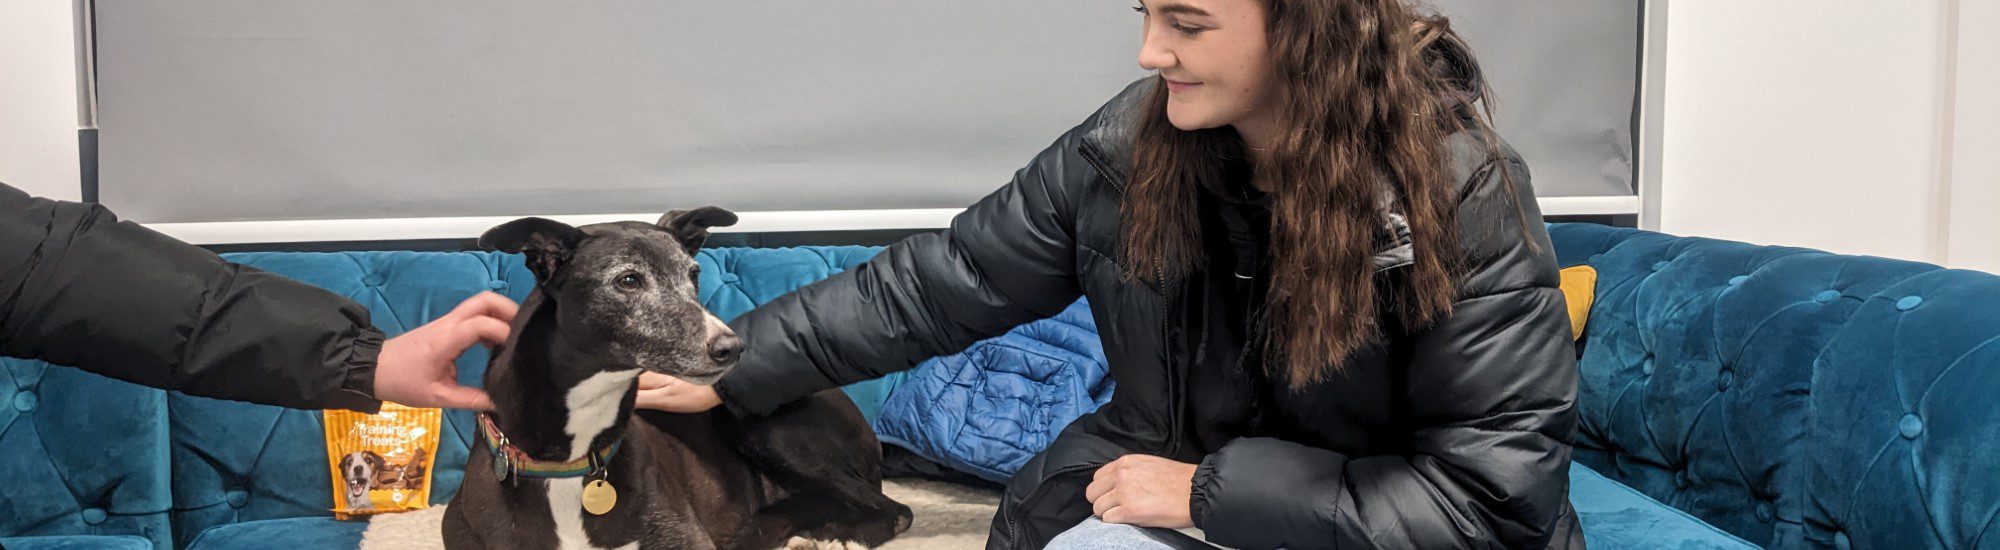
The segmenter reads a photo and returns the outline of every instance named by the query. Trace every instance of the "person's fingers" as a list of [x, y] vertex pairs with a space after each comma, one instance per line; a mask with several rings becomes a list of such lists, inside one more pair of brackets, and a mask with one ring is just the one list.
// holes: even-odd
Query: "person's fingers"
[[639, 377], [638, 381], [639, 387], [642, 391], [663, 388], [672, 385], [676, 380], [675, 378], [662, 374], [651, 372], [642, 372]]
[[1100, 496], [1097, 500], [1092, 501], [1093, 513], [1110, 522], [1109, 513], [1119, 507], [1119, 503], [1122, 499], [1122, 493], [1117, 491], [1113, 491]]
[[504, 322], [511, 322], [518, 311], [518, 304], [507, 298], [491, 291], [484, 291], [462, 302], [449, 313], [446, 317], [465, 317], [488, 316], [500, 319]]
[[452, 341], [453, 349], [461, 353], [476, 342], [481, 341], [491, 345], [499, 345], [506, 342], [512, 327], [506, 322], [491, 316], [476, 316], [461, 320], [455, 329]]
[[1086, 500], [1094, 503], [1101, 497], [1115, 487], [1115, 482], [1109, 478], [1097, 478], [1087, 486], [1085, 494]]
[[439, 402], [437, 406], [478, 411], [488, 411], [494, 408], [488, 394], [482, 390], [453, 383], [446, 383], [438, 391]]
[[1098, 468], [1093, 474], [1093, 479], [1103, 479], [1116, 473], [1126, 461], [1121, 457], [1110, 462]]
[[634, 406], [640, 408], [676, 413], [683, 413], [700, 412], [687, 402], [691, 399], [688, 395], [676, 393], [672, 387], [663, 389], [644, 389], [637, 391]]
[[636, 393], [634, 405], [636, 408], [659, 410], [667, 410], [666, 406], [669, 402], [666, 392], [659, 390], [642, 388]]

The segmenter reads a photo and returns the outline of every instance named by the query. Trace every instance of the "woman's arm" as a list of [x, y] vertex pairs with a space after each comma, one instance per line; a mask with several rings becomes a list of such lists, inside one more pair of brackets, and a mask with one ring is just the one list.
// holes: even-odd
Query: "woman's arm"
[[1249, 438], [1233, 441], [1201, 463], [1193, 480], [1191, 516], [1213, 542], [1243, 548], [1366, 546], [1421, 548], [1482, 546], [1541, 547], [1550, 537], [1567, 504], [1567, 477], [1578, 375], [1551, 248], [1540, 223], [1526, 229], [1540, 251], [1531, 251], [1513, 209], [1518, 202], [1532, 220], [1540, 220], [1524, 165], [1512, 165], [1519, 191], [1510, 200], [1494, 169], [1480, 171], [1458, 213], [1468, 230], [1463, 237], [1471, 264], [1453, 314], [1412, 338], [1406, 398], [1420, 427], [1409, 437], [1414, 449], [1409, 455], [1356, 457], [1276, 439]]

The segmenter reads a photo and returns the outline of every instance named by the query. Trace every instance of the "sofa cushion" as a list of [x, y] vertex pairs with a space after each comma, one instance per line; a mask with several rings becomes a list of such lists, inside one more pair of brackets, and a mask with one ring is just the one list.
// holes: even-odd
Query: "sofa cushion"
[[187, 550], [258, 550], [282, 547], [287, 550], [351, 550], [359, 546], [369, 522], [363, 521], [340, 521], [325, 517], [303, 517], [297, 518], [262, 520], [220, 525], [199, 533]]
[[[164, 461], [168, 447], [165, 393], [69, 368], [51, 366], [41, 362], [0, 357], [0, 485], [0, 534], [15, 536], [71, 535], [133, 535], [163, 545], [170, 542], [168, 515], [170, 497], [168, 468]], [[56, 544], [45, 540], [34, 544]]]
[[1587, 224], [1552, 224], [1550, 230], [1561, 265], [1592, 265], [1600, 274], [1581, 367], [1576, 461], [1748, 540], [1772, 547], [1835, 546], [1972, 546], [1980, 543], [2000, 506], [2000, 484], [1991, 482], [1992, 464], [2000, 463], [2000, 402], [1990, 397], [1999, 385], [2000, 331], [2000, 277], [1919, 263], [1670, 235]]
[[1866, 296], [1819, 356], [1806, 406], [1813, 411], [1804, 453], [1804, 478], [1812, 496], [1805, 517], [1807, 542], [1844, 548], [1993, 547], [2000, 544], [2000, 439], [2000, 277], [1964, 270], [1935, 270], [1911, 277]]
[[1583, 531], [1587, 547], [1599, 549], [1625, 548], [1748, 549], [1756, 546], [1622, 484], [1607, 478], [1583, 465], [1572, 465], [1569, 472], [1570, 498]]
[[1573, 340], [1581, 340], [1587, 327], [1590, 308], [1594, 299], [1597, 276], [1595, 269], [1587, 264], [1565, 268], [1560, 271], [1560, 289], [1563, 295], [1572, 331]]
[[0, 547], [9, 550], [155, 550], [155, 545], [153, 541], [144, 537], [127, 535], [79, 535], [75, 536], [52, 536], [0, 538]]
[[[172, 394], [168, 399], [172, 442], [173, 538], [181, 546], [217, 525], [270, 519], [328, 516], [332, 497], [320, 413]], [[349, 253], [249, 253], [224, 255], [229, 260], [291, 277], [354, 299], [368, 308], [374, 323], [392, 337], [439, 317], [476, 292], [491, 290], [521, 301], [536, 282], [519, 255], [492, 253], [353, 252]], [[879, 249], [860, 247], [814, 247], [791, 249], [707, 249], [696, 256], [702, 267], [700, 300], [720, 317], [730, 319], [761, 303], [864, 261]], [[448, 503], [458, 488], [476, 427], [472, 413], [448, 410], [433, 472], [432, 504]], [[871, 418], [901, 376], [844, 387]], [[458, 361], [459, 382], [473, 386], [481, 383], [489, 353], [477, 346]]]
[[[182, 546], [216, 525], [270, 519], [329, 516], [332, 496], [320, 413], [173, 394], [169, 400], [173, 446], [174, 539]], [[370, 252], [362, 253], [258, 253], [225, 255], [226, 259], [291, 277], [351, 298], [369, 308], [373, 322], [392, 337], [438, 317], [479, 291], [493, 290], [519, 301], [532, 289], [533, 278], [517, 256], [481, 252], [453, 253]], [[446, 503], [457, 490], [476, 426], [470, 411], [447, 411], [433, 473], [432, 504]], [[476, 386], [482, 380], [488, 355], [483, 347], [475, 347], [457, 362], [459, 382]]]

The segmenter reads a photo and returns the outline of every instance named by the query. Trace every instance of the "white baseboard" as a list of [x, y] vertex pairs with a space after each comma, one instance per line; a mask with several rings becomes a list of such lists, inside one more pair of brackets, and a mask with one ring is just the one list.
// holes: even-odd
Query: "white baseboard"
[[[380, 241], [475, 238], [488, 229], [524, 216], [484, 216], [470, 217], [397, 218], [173, 223], [156, 223], [144, 225], [178, 239], [200, 245], [353, 241]], [[921, 209], [739, 212], [740, 223], [728, 228], [717, 228], [715, 232], [790, 232], [864, 230], [929, 229], [948, 227], [951, 218], [963, 210], [957, 208]], [[1637, 214], [1638, 198], [1629, 197], [1552, 197], [1538, 199], [1544, 215], [1584, 215]], [[590, 215], [548, 215], [542, 216], [574, 225], [626, 220], [656, 221], [659, 213]]]

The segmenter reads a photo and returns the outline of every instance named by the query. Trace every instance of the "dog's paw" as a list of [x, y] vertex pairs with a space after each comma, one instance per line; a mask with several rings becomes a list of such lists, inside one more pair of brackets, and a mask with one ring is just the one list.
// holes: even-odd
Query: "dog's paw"
[[788, 540], [783, 550], [869, 550], [869, 547], [853, 541], [828, 541], [809, 539], [802, 537], [795, 536]]

